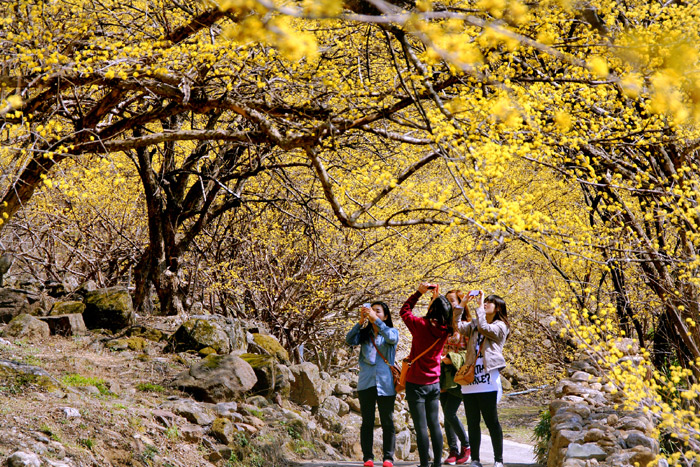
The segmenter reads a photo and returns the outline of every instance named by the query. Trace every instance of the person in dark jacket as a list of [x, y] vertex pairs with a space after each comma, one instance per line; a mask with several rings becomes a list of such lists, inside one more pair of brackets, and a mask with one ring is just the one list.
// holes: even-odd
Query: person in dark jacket
[[[432, 441], [433, 455], [433, 467], [441, 466], [443, 438], [439, 422], [440, 400], [440, 365], [442, 350], [448, 336], [452, 334], [452, 306], [444, 296], [439, 295], [439, 287], [435, 284], [421, 283], [417, 291], [409, 297], [401, 309], [400, 315], [412, 335], [411, 349], [408, 359], [411, 363], [406, 380], [406, 398], [414, 425], [421, 467], [430, 467], [429, 446]], [[422, 317], [415, 316], [412, 311], [421, 296], [430, 290], [433, 296], [426, 315]]]

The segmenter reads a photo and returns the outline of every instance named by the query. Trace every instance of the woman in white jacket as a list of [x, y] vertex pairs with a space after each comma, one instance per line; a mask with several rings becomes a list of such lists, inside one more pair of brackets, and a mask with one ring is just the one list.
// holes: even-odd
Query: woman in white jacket
[[[500, 370], [506, 366], [502, 351], [510, 329], [505, 301], [500, 296], [490, 295], [484, 299], [484, 291], [479, 291], [475, 318], [455, 323], [459, 332], [469, 338], [468, 352], [465, 361], [473, 361], [476, 353], [475, 376], [473, 383], [461, 387], [464, 401], [472, 459], [471, 467], [482, 467], [480, 460], [480, 444], [481, 438], [480, 421], [482, 414], [490, 435], [494, 453], [494, 467], [503, 467], [503, 435], [497, 412], [497, 405], [502, 393]], [[465, 297], [459, 307], [455, 307], [454, 314], [459, 317], [471, 297]]]

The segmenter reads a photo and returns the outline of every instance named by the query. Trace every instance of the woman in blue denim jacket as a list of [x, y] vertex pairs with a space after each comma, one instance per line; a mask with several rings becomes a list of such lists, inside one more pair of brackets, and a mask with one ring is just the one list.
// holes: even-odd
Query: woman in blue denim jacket
[[[361, 411], [362, 420], [360, 439], [363, 455], [364, 467], [374, 467], [373, 442], [373, 432], [375, 416], [375, 406], [378, 407], [383, 434], [383, 467], [393, 467], [393, 459], [395, 448], [395, 432], [393, 416], [396, 395], [390, 365], [394, 365], [399, 333], [393, 326], [389, 309], [386, 303], [378, 301], [371, 304], [371, 308], [362, 307], [360, 320], [346, 335], [346, 343], [352, 346], [360, 345], [359, 365], [360, 369], [357, 388]], [[363, 327], [367, 319], [371, 324]]]

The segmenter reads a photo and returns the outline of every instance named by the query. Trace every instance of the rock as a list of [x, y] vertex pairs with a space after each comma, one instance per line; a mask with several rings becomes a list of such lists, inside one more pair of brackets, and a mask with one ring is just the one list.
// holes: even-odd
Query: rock
[[44, 285], [44, 289], [49, 296], [56, 298], [64, 296], [68, 293], [66, 286], [62, 282], [56, 281], [47, 281]]
[[608, 456], [597, 444], [591, 443], [580, 444], [576, 443], [570, 443], [566, 452], [566, 458], [570, 458], [586, 460], [589, 459], [603, 460]]
[[181, 400], [168, 404], [167, 407], [174, 413], [187, 419], [188, 421], [197, 425], [203, 426], [211, 424], [215, 419], [215, 417], [199, 404], [190, 400]]
[[48, 324], [51, 335], [70, 336], [84, 335], [87, 331], [82, 315], [83, 314], [60, 314], [62, 315], [42, 317], [39, 319]]
[[127, 331], [126, 335], [130, 337], [141, 337], [155, 342], [159, 342], [166, 338], [166, 334], [159, 330], [139, 325], [133, 326]]
[[188, 424], [178, 428], [179, 433], [186, 442], [198, 444], [202, 441], [204, 435], [204, 431], [202, 427]]
[[337, 383], [334, 389], [333, 394], [337, 395], [338, 396], [351, 396], [353, 393], [353, 389], [348, 384], [342, 383]]
[[[287, 365], [291, 364], [288, 353], [275, 337], [268, 335], [257, 333], [252, 333], [253, 341], [253, 345], [249, 345], [249, 352], [258, 353], [264, 355], [269, 355], [277, 359], [281, 363]], [[256, 347], [263, 351], [255, 351]]]
[[79, 418], [82, 416], [81, 415], [78, 409], [71, 407], [61, 407], [60, 410], [62, 411], [66, 418]]
[[25, 290], [6, 288], [0, 288], [0, 322], [7, 323], [13, 319], [16, 316], [23, 313], [30, 314], [33, 308], [30, 304], [38, 302], [38, 297]]
[[85, 300], [86, 307], [83, 316], [85, 324], [88, 329], [108, 329], [114, 331], [120, 330], [127, 327], [133, 323], [135, 318], [132, 301], [131, 297], [126, 289], [122, 287], [111, 287], [113, 288], [100, 289], [87, 293]]
[[250, 364], [254, 371], [258, 381], [252, 389], [252, 393], [263, 394], [270, 398], [273, 393], [279, 393], [283, 397], [289, 397], [291, 386], [289, 369], [285, 366], [279, 363], [272, 356], [245, 353], [240, 355], [241, 358]]
[[409, 459], [411, 452], [411, 431], [407, 429], [400, 432], [396, 435], [396, 439], [395, 456], [398, 459]]
[[236, 440], [236, 436], [238, 432], [233, 422], [225, 418], [217, 418], [212, 424], [211, 431], [211, 435], [218, 440], [223, 443], [227, 445], [232, 445]]
[[50, 329], [48, 324], [34, 317], [27, 314], [20, 314], [11, 320], [9, 324], [3, 329], [3, 335], [21, 338], [25, 338], [36, 341], [40, 341], [46, 338], [50, 335]]
[[337, 415], [342, 417], [348, 413], [350, 409], [348, 404], [340, 399], [334, 396], [329, 396], [322, 402], [321, 407]]
[[33, 453], [21, 451], [17, 451], [10, 455], [5, 464], [9, 467], [41, 467], [41, 461], [37, 455]]
[[291, 385], [290, 399], [300, 405], [308, 405], [312, 407], [318, 407], [325, 398], [330, 394], [331, 390], [330, 384], [322, 380], [317, 366], [309, 362], [306, 362], [289, 367], [295, 379]]
[[659, 449], [658, 441], [655, 440], [647, 436], [640, 432], [632, 431], [624, 440], [627, 448], [633, 448], [637, 446], [642, 446], [647, 448], [653, 451], [658, 451]]
[[141, 351], [145, 349], [147, 345], [147, 343], [145, 339], [141, 337], [130, 337], [128, 338], [111, 340], [106, 343], [106, 347], [114, 351], [132, 350], [133, 351]]
[[50, 310], [49, 315], [54, 316], [70, 314], [81, 314], [85, 311], [86, 305], [81, 301], [59, 301], [54, 303]]
[[4, 382], [8, 380], [13, 380], [19, 377], [26, 382], [38, 385], [51, 391], [54, 391], [61, 387], [61, 383], [59, 382], [43, 369], [39, 367], [24, 364], [12, 361], [0, 359], [0, 386], [5, 385]]
[[170, 352], [181, 352], [189, 350], [199, 351], [207, 347], [211, 347], [219, 354], [227, 354], [231, 352], [231, 343], [228, 335], [219, 323], [213, 319], [194, 318], [188, 320], [180, 326], [170, 338], [164, 350]]
[[231, 418], [238, 410], [238, 404], [235, 402], [223, 402], [215, 404], [213, 408], [214, 412], [218, 414], [218, 415], [222, 417]]
[[346, 402], [348, 403], [350, 409], [355, 412], [357, 413], [361, 413], [361, 408], [359, 402], [359, 400], [355, 398], [348, 398]]
[[512, 385], [510, 381], [507, 378], [503, 377], [501, 379], [502, 390], [504, 391], [508, 391], [512, 390]]
[[210, 355], [194, 365], [188, 370], [177, 375], [171, 385], [191, 394], [197, 400], [208, 402], [224, 402], [232, 400], [239, 395], [252, 389], [257, 381], [254, 370], [247, 362], [239, 357], [231, 355]]

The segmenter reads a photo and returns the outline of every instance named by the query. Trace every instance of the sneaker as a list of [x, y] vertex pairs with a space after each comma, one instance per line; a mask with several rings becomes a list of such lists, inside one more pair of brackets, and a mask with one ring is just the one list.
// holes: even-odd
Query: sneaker
[[479, 460], [472, 460], [470, 467], [483, 467]]
[[495, 462], [494, 465], [494, 467], [504, 467], [503, 463], [501, 462]]
[[370, 459], [364, 462], [363, 467], [374, 467], [374, 461]]
[[471, 451], [470, 447], [462, 447], [459, 454], [457, 456], [456, 460], [456, 464], [460, 465], [465, 464], [468, 462], [470, 457]]
[[458, 453], [455, 451], [450, 451], [448, 456], [443, 462], [443, 464], [451, 465], [455, 465], [457, 462]]
[[383, 467], [393, 467], [393, 462], [389, 460], [384, 460], [382, 466]]

